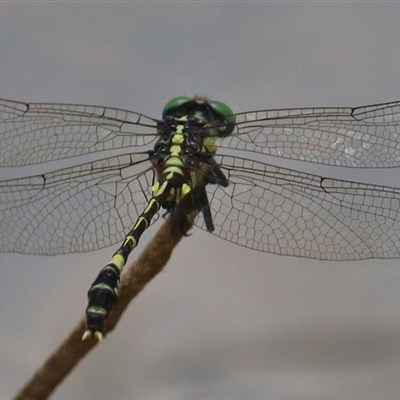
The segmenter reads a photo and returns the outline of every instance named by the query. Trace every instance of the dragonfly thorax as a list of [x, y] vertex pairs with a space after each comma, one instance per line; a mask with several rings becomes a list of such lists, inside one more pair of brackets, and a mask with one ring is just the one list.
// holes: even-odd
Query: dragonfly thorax
[[189, 169], [197, 168], [201, 162], [207, 162], [217, 150], [215, 136], [210, 135], [210, 129], [206, 127], [206, 123], [194, 118], [189, 119], [185, 117], [177, 118], [167, 117], [166, 120], [159, 122], [158, 129], [159, 138], [151, 154], [151, 159], [153, 163], [161, 168], [166, 167], [175, 167], [181, 170], [181, 174], [185, 175], [182, 169], [188, 168]]

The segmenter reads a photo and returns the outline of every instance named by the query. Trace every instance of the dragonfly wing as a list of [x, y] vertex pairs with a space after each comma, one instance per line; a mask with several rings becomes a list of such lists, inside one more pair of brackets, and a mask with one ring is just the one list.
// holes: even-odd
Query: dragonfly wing
[[233, 135], [222, 140], [220, 147], [261, 153], [296, 160], [308, 161], [330, 165], [350, 167], [400, 167], [400, 102], [389, 103], [353, 108], [314, 108], [267, 110], [235, 114], [237, 130]]
[[46, 162], [96, 152], [136, 146], [144, 146], [155, 140], [157, 121], [137, 113], [117, 109], [93, 106], [43, 103], [23, 103], [6, 100], [0, 100], [0, 166], [19, 166]]
[[[215, 226], [214, 234], [229, 241], [252, 249], [277, 254], [311, 258], [323, 260], [358, 260], [372, 258], [400, 258], [400, 189], [325, 178], [288, 169], [278, 168], [267, 164], [229, 156], [220, 156], [215, 158], [220, 164], [230, 183], [226, 189], [213, 184], [207, 187]], [[205, 228], [200, 215], [196, 225]]]
[[122, 240], [124, 236], [132, 227], [137, 218], [142, 212], [148, 200], [154, 173], [152, 164], [148, 159], [148, 153], [119, 156], [79, 165], [40, 175], [23, 178], [0, 181], [0, 251], [49, 255], [88, 251], [102, 248]]

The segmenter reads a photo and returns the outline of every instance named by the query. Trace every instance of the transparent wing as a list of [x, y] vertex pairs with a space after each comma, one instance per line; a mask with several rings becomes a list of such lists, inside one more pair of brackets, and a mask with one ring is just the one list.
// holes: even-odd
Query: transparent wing
[[130, 230], [147, 203], [153, 178], [153, 167], [146, 153], [114, 157], [59, 170], [42, 175], [25, 178], [0, 181], [0, 251], [50, 255], [74, 252], [84, 252], [105, 247], [122, 240], [125, 234]]
[[400, 102], [389, 103], [352, 108], [313, 108], [270, 110], [249, 112], [236, 114], [237, 131], [232, 136], [222, 140], [220, 147], [255, 152], [292, 159], [346, 167], [400, 167]]
[[102, 107], [78, 105], [37, 103], [24, 103], [5, 100], [0, 100], [0, 166], [16, 166], [40, 163], [53, 160], [57, 160], [95, 152], [133, 146], [143, 146], [155, 139], [157, 121], [134, 112]]
[[[271, 166], [263, 163], [227, 156], [216, 157], [230, 182], [229, 187], [223, 188], [209, 184], [208, 190], [215, 228], [214, 234], [231, 242], [256, 250], [278, 254], [327, 260], [358, 260], [372, 258], [400, 258], [400, 189], [324, 178], [319, 176]], [[204, 222], [200, 216], [195, 224], [204, 229]]]

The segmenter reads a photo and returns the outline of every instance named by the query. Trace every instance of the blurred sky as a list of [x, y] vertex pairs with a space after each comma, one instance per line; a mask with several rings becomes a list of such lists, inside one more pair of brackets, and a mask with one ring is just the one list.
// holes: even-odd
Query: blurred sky
[[[131, 305], [116, 330], [78, 366], [54, 394], [53, 399], [319, 399], [398, 399], [400, 395], [400, 272], [398, 259], [334, 263], [269, 255], [241, 248], [195, 228], [176, 250], [168, 266]], [[225, 102], [235, 111], [310, 106], [356, 106], [400, 99], [400, 4], [385, 2], [115, 2], [17, 2], [0, 2], [0, 97], [14, 100], [93, 104], [133, 110], [158, 118], [165, 103], [174, 96], [200, 94]], [[51, 257], [0, 254], [0, 399], [10, 398], [68, 333], [85, 311], [87, 290], [100, 269], [107, 262], [116, 247], [90, 253]], [[374, 178], [387, 185], [400, 185], [397, 168], [375, 174], [329, 168], [328, 173], [356, 180]], [[154, 225], [144, 236], [137, 254], [155, 231]]]

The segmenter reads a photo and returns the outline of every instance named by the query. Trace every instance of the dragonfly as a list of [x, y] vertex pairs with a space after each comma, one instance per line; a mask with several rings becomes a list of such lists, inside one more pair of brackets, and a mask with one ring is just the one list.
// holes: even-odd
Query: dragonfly
[[[172, 229], [180, 229], [183, 223], [189, 222], [226, 240], [251, 249], [275, 254], [326, 260], [362, 260], [372, 258], [400, 258], [400, 189], [393, 187], [343, 180], [276, 166], [266, 160], [274, 157], [347, 168], [391, 168], [400, 166], [400, 101], [357, 107], [325, 107], [259, 110], [234, 114], [226, 104], [198, 96], [192, 98], [180, 96], [165, 104], [160, 120], [122, 109], [72, 104], [28, 103], [0, 100], [0, 167], [19, 176], [0, 180], [0, 251], [39, 255], [53, 255], [96, 250], [123, 241], [89, 289], [84, 340], [93, 337], [100, 341], [104, 333], [104, 324], [117, 300], [120, 276], [129, 255], [146, 229], [157, 219], [161, 209], [171, 216]], [[26, 173], [40, 166], [40, 172]]]

